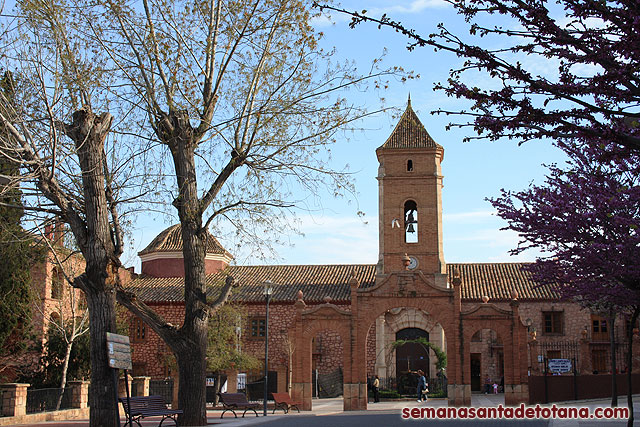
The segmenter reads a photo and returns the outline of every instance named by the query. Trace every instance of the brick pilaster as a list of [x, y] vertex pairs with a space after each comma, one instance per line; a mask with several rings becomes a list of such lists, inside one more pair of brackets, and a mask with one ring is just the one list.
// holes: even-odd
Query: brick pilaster
[[72, 397], [71, 408], [88, 408], [88, 390], [90, 382], [88, 381], [70, 381], [66, 383], [72, 388]]
[[151, 377], [147, 376], [137, 376], [133, 378], [132, 387], [132, 395], [139, 396], [149, 396], [149, 392], [150, 382]]
[[3, 416], [15, 416], [26, 415], [27, 389], [31, 384], [17, 383], [9, 383], [7, 384], [1, 384], [0, 389], [3, 393], [2, 394], [3, 403], [2, 408]]

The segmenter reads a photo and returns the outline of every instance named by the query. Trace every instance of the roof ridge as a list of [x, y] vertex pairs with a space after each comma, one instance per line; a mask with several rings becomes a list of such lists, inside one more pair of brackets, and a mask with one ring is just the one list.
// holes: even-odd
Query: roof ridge
[[443, 148], [435, 142], [426, 129], [413, 109], [409, 98], [406, 109], [390, 135], [387, 139], [384, 144], [378, 147], [376, 151], [382, 149], [434, 148]]

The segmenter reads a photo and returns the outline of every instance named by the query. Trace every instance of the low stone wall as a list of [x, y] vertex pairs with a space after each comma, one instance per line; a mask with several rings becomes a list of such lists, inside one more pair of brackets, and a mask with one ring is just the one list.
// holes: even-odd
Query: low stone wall
[[[73, 389], [72, 396], [72, 404], [73, 408], [68, 409], [30, 414], [26, 414], [27, 390], [30, 384], [20, 384], [16, 383], [4, 384], [0, 384], [0, 389], [2, 392], [2, 411], [4, 416], [0, 416], [0, 426], [23, 424], [29, 424], [48, 421], [59, 421], [89, 418], [88, 397], [89, 382], [85, 381], [69, 381], [68, 384]], [[147, 396], [149, 392], [149, 377], [134, 377], [128, 386], [135, 391], [137, 396]], [[121, 379], [121, 397], [126, 397], [123, 378]], [[120, 416], [124, 416], [123, 408], [119, 405]]]
[[30, 424], [48, 421], [59, 421], [79, 419], [89, 419], [89, 408], [74, 408], [70, 409], [21, 415], [4, 417], [0, 417], [0, 426], [6, 426], [20, 424]]

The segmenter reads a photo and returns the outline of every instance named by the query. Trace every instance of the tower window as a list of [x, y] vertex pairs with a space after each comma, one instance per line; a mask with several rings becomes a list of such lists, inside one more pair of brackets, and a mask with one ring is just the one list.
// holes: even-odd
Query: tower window
[[55, 266], [52, 271], [51, 282], [51, 299], [61, 299], [63, 294], [63, 281], [64, 279], [62, 273]]
[[416, 201], [410, 200], [404, 203], [405, 237], [405, 243], [418, 243], [418, 217], [417, 206]]
[[413, 162], [410, 158], [407, 162], [407, 170], [408, 172], [412, 172], [413, 170]]

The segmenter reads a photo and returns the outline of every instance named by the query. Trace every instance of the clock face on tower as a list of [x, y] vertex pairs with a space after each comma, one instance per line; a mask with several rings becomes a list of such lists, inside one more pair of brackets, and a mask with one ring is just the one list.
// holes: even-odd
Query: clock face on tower
[[412, 270], [416, 269], [418, 265], [418, 261], [416, 257], [411, 256], [409, 257], [410, 261], [408, 267], [408, 269]]

